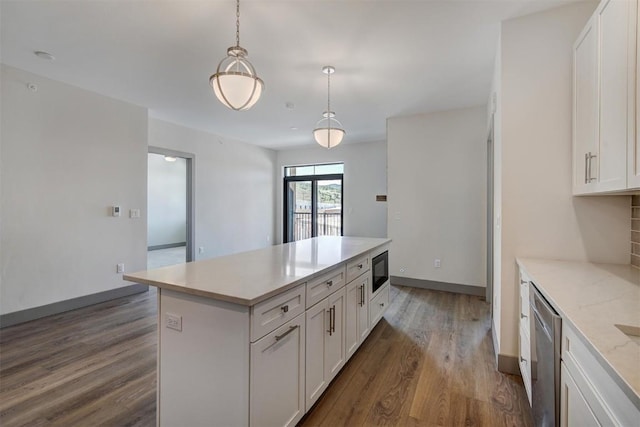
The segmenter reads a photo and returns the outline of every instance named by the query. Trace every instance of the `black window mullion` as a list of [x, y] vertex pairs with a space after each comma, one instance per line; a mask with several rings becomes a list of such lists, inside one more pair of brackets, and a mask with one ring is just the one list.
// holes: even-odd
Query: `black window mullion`
[[312, 184], [311, 191], [311, 212], [312, 226], [311, 237], [317, 237], [317, 183], [317, 179], [312, 178], [311, 183]]

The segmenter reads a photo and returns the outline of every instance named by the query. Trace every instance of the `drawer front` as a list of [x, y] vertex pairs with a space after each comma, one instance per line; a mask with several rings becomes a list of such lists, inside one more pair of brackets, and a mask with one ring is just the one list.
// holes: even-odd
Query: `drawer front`
[[640, 411], [632, 402], [596, 358], [578, 335], [567, 323], [563, 321], [562, 336], [562, 358], [568, 371], [580, 390], [601, 425], [636, 425], [640, 417]]
[[342, 287], [346, 284], [346, 269], [343, 264], [340, 268], [331, 270], [331, 271], [307, 282], [306, 289], [306, 307], [308, 308], [314, 305]]
[[529, 305], [530, 285], [530, 280], [526, 273], [521, 269], [520, 270], [520, 295], [523, 302], [524, 304], [525, 302], [527, 306]]
[[531, 362], [532, 364], [530, 338], [528, 331], [521, 323], [519, 335], [519, 345], [520, 349], [519, 364], [520, 370], [530, 406], [532, 402], [531, 391], [532, 387], [531, 376]]
[[251, 343], [257, 340], [305, 311], [305, 284], [302, 284], [290, 290], [257, 304], [251, 308]]
[[348, 283], [360, 276], [362, 274], [370, 269], [370, 265], [371, 259], [368, 254], [357, 258], [347, 263], [346, 272], [346, 282]]
[[389, 285], [385, 285], [384, 287], [380, 289], [378, 294], [371, 300], [369, 309], [370, 323], [370, 327], [373, 328], [381, 318], [389, 305]]

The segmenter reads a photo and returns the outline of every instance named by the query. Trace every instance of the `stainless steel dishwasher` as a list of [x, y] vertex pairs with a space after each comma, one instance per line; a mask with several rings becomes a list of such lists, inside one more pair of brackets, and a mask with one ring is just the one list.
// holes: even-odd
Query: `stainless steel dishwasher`
[[533, 284], [531, 288], [530, 303], [535, 322], [535, 334], [534, 343], [537, 360], [535, 365], [536, 372], [532, 373], [532, 409], [534, 424], [539, 427], [560, 426], [560, 373], [561, 351], [561, 318], [541, 294]]

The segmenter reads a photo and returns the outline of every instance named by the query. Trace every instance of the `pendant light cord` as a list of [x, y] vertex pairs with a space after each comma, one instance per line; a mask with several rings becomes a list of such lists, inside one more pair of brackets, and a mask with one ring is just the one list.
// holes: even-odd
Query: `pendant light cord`
[[327, 111], [328, 119], [329, 139], [330, 140], [331, 121], [330, 96], [330, 83], [331, 69], [328, 69], [327, 75], [328, 77], [328, 97], [327, 95], [328, 103]]
[[240, 45], [240, 34], [239, 30], [240, 26], [240, 20], [239, 22], [240, 16], [240, 11], [239, 0], [237, 0], [236, 15], [236, 46], [239, 47]]

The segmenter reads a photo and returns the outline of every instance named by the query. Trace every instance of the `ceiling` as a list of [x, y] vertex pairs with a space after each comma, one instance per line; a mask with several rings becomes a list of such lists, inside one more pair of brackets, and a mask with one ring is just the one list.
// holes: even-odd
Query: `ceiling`
[[[485, 104], [488, 100], [500, 21], [565, 4], [568, 0], [546, 1], [502, 0], [498, 1], [308, 0], [241, 0], [240, 42], [266, 86], [262, 97], [253, 109], [239, 113], [225, 108], [214, 96], [207, 80], [235, 40], [235, 4], [234, 0], [198, 1], [182, 0], [162, 1], [151, 0], [1, 1], [1, 63], [148, 108], [150, 116], [256, 145], [276, 149], [314, 144], [312, 130], [326, 108], [327, 82], [321, 66], [332, 65], [337, 68], [331, 79], [332, 108], [347, 132], [345, 143], [384, 140], [388, 117]], [[37, 58], [33, 52], [39, 50], [51, 53], [56, 59], [52, 61]]]

